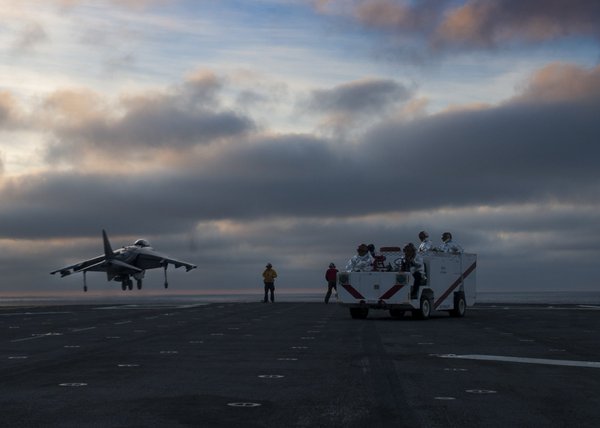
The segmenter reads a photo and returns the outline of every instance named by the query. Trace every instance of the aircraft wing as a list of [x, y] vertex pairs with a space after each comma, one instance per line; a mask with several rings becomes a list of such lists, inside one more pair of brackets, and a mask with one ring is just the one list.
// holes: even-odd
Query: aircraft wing
[[106, 269], [100, 269], [101, 265], [103, 264], [106, 259], [104, 255], [101, 255], [72, 265], [66, 266], [57, 270], [50, 272], [52, 274], [60, 273], [62, 278], [71, 274], [82, 271], [93, 270], [103, 271]]
[[62, 278], [73, 273], [92, 271], [96, 271], [105, 272], [112, 267], [113, 268], [117, 268], [132, 274], [140, 272], [144, 270], [137, 267], [119, 260], [113, 259], [106, 260], [105, 256], [98, 256], [98, 257], [67, 266], [66, 266], [50, 273], [53, 274], [60, 273]]
[[142, 269], [149, 269], [166, 266], [169, 264], [171, 264], [178, 268], [184, 266], [187, 272], [197, 267], [196, 265], [183, 261], [175, 259], [163, 254], [157, 252], [153, 250], [151, 251], [146, 251], [142, 252], [137, 256], [136, 261], [136, 266]]
[[182, 266], [186, 268], [186, 272], [188, 272], [193, 269], [197, 267], [196, 265], [170, 258], [165, 258], [164, 261], [165, 263], [169, 264], [169, 263], [174, 265], [176, 269], [177, 268], [182, 267]]

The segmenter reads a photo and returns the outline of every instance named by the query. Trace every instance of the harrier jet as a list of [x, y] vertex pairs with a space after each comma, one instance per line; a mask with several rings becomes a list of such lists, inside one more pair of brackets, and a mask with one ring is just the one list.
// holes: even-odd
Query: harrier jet
[[122, 283], [122, 290], [133, 289], [133, 277], [137, 282], [137, 288], [142, 289], [142, 281], [146, 270], [160, 267], [164, 268], [164, 276], [165, 280], [164, 287], [168, 289], [167, 268], [170, 263], [177, 268], [184, 266], [188, 272], [198, 266], [189, 263], [171, 258], [154, 250], [145, 239], [139, 239], [134, 244], [113, 251], [105, 230], [103, 230], [104, 254], [91, 259], [82, 261], [76, 264], [64, 267], [50, 273], [53, 274], [60, 273], [62, 277], [79, 272], [83, 272], [84, 291], [87, 291], [86, 276], [87, 271], [95, 271], [106, 272], [108, 281], [114, 280]]

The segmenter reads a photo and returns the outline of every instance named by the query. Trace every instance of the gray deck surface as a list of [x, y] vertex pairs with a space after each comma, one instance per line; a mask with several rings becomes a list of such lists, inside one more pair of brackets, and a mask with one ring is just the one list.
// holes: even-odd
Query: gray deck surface
[[600, 306], [480, 305], [469, 309], [466, 318], [453, 318], [437, 312], [431, 320], [391, 319], [385, 311], [372, 312], [367, 320], [351, 320], [347, 309], [335, 304], [282, 302], [273, 304], [233, 303], [198, 305], [172, 304], [0, 307], [0, 397], [1, 427], [322, 427], [599, 427], [600, 419]]

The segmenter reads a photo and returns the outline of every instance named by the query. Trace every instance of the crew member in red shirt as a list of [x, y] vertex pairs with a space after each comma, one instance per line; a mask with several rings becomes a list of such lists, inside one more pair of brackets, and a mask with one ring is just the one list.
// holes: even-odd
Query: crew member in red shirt
[[331, 296], [332, 290], [336, 289], [335, 290], [337, 294], [336, 282], [337, 284], [337, 275], [338, 271], [334, 263], [329, 263], [329, 269], [326, 271], [325, 278], [328, 283], [328, 289], [327, 293], [325, 297], [325, 303], [327, 304]]

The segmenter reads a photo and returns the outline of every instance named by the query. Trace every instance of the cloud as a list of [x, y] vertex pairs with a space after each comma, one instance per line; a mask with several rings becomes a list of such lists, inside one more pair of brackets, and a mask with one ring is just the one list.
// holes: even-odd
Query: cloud
[[[600, 155], [596, 140], [600, 130], [596, 115], [600, 105], [600, 99], [531, 104], [515, 99], [488, 109], [455, 111], [407, 121], [387, 121], [371, 128], [356, 145], [342, 144], [336, 140], [298, 134], [271, 136], [257, 134], [231, 143], [186, 153], [188, 162], [177, 169], [148, 170], [131, 176], [126, 170], [118, 174], [106, 175], [75, 171], [26, 177], [5, 182], [1, 195], [6, 202], [0, 210], [0, 229], [3, 236], [36, 236], [82, 234], [109, 218], [120, 232], [128, 228], [143, 229], [185, 230], [199, 221], [221, 220], [244, 221], [260, 218], [306, 218], [357, 217], [393, 213], [407, 215], [414, 211], [453, 209], [460, 207], [503, 206], [509, 204], [576, 204], [600, 199], [600, 175], [595, 161]], [[115, 151], [115, 163], [121, 152]]]
[[435, 24], [445, 5], [443, 1], [408, 2], [389, 0], [379, 0], [377, 1], [358, 1], [354, 13], [356, 18], [363, 24], [373, 28], [392, 29], [403, 32], [426, 31], [431, 29]]
[[[178, 164], [135, 171], [114, 167], [109, 174], [77, 169], [67, 172], [26, 176], [5, 181], [0, 194], [5, 203], [0, 209], [0, 235], [8, 236], [82, 233], [104, 219], [114, 219], [123, 230], [128, 226], [186, 229], [197, 221], [250, 219], [262, 217], [302, 217], [359, 216], [475, 206], [501, 206], [507, 204], [559, 203], [569, 204], [598, 199], [600, 177], [595, 160], [600, 156], [597, 140], [600, 128], [596, 113], [600, 107], [600, 97], [582, 98], [598, 88], [597, 70], [569, 69], [569, 73], [550, 73], [554, 78], [546, 80], [544, 69], [534, 76], [525, 92], [496, 107], [460, 110], [406, 120], [387, 119], [374, 126], [354, 144], [303, 134], [275, 135], [245, 132], [250, 126], [232, 127], [231, 123], [247, 123], [221, 112], [185, 112], [177, 107], [183, 96], [180, 92], [172, 98], [159, 94], [156, 99], [130, 102], [123, 115], [109, 127], [93, 128], [88, 123], [100, 123], [104, 107], [80, 106], [81, 98], [58, 97], [63, 112], [80, 111], [80, 116], [64, 114], [76, 123], [64, 125], [57, 134], [71, 141], [62, 145], [63, 150], [81, 150], [78, 143], [90, 150], [105, 151], [114, 165], [126, 165], [128, 154], [152, 149], [164, 141], [183, 152]], [[542, 82], [567, 85], [573, 76], [587, 89], [550, 102], [535, 97]], [[324, 110], [351, 108], [356, 87], [349, 85], [322, 92]], [[209, 146], [203, 142], [224, 136], [231, 137], [229, 143]], [[160, 165], [161, 158], [145, 161], [149, 165]], [[42, 231], [48, 222], [54, 225], [51, 231]], [[356, 198], [369, 200], [357, 205]], [[139, 220], [138, 212], [144, 212], [144, 220]], [[371, 108], [371, 102], [364, 102], [365, 109]]]
[[324, 116], [320, 127], [332, 129], [339, 135], [358, 127], [363, 128], [375, 121], [381, 120], [381, 116], [386, 114], [392, 107], [396, 107], [406, 102], [413, 95], [411, 90], [393, 80], [367, 78], [339, 85], [331, 89], [324, 89], [314, 90], [306, 103], [307, 110], [313, 113], [319, 113]]
[[[113, 168], [85, 169], [75, 162], [69, 170], [4, 177], [0, 183], [0, 237], [34, 242], [93, 236], [106, 227], [119, 241], [136, 235], [167, 240], [166, 250], [178, 256], [183, 241], [194, 257], [218, 265], [234, 255], [240, 266], [239, 281], [253, 273], [252, 268], [269, 260], [305, 281], [307, 273], [331, 261], [342, 264], [358, 241], [370, 241], [378, 245], [397, 244], [416, 239], [416, 231], [427, 228], [434, 237], [450, 229], [462, 245], [481, 254], [481, 281], [488, 286], [499, 286], [509, 278], [493, 276], [510, 265], [535, 281], [558, 274], [558, 264], [567, 261], [585, 273], [597, 252], [594, 237], [600, 229], [595, 214], [598, 210], [600, 174], [597, 169], [600, 101], [598, 67], [586, 69], [566, 64], [551, 64], [533, 74], [517, 95], [500, 104], [426, 115], [418, 97], [411, 97], [402, 107], [415, 112], [411, 121], [388, 114], [362, 134], [356, 133], [354, 143], [308, 134], [278, 134], [249, 126], [231, 134], [228, 120], [215, 126], [214, 139], [191, 125], [193, 132], [153, 136], [164, 123], [186, 123], [227, 113], [220, 94], [229, 89], [221, 79], [203, 73], [167, 90], [112, 101], [85, 90], [57, 93], [45, 100], [46, 117], [38, 117], [46, 132], [70, 140], [60, 145], [65, 150], [106, 152]], [[315, 110], [326, 115], [332, 112], [363, 116], [375, 115], [396, 103], [385, 94], [396, 91], [398, 100], [408, 96], [394, 81], [371, 81], [367, 84], [352, 82], [314, 93]], [[168, 162], [155, 144], [166, 140], [175, 153], [182, 152], [175, 162]], [[125, 166], [138, 151], [149, 156], [136, 171]], [[219, 283], [233, 283], [207, 268], [202, 278]], [[49, 254], [46, 263], [61, 265], [63, 256]], [[90, 243], [90, 257], [100, 249]], [[89, 124], [105, 124], [99, 131]], [[580, 274], [581, 284], [591, 284]], [[591, 254], [580, 254], [583, 247]], [[224, 142], [214, 140], [226, 135]]]
[[64, 161], [77, 163], [91, 157], [113, 159], [125, 156], [144, 157], [155, 150], [180, 151], [184, 157], [187, 151], [195, 147], [234, 137], [241, 137], [255, 128], [253, 120], [243, 114], [227, 109], [219, 109], [218, 95], [221, 85], [218, 78], [210, 73], [196, 73], [185, 82], [169, 90], [127, 96], [113, 102], [87, 90], [61, 90], [47, 97], [41, 111], [39, 123], [53, 138], [46, 156], [50, 162]]
[[406, 191], [411, 199], [411, 205], [417, 208], [485, 204], [497, 205], [513, 202], [540, 202], [554, 199], [564, 201], [581, 201], [600, 196], [597, 184], [600, 177], [590, 159], [600, 154], [594, 141], [600, 127], [593, 118], [595, 109], [600, 108], [600, 103], [597, 99], [593, 105], [586, 103], [569, 103], [535, 107], [515, 103], [479, 111], [464, 111], [438, 115], [406, 124], [393, 124], [378, 127], [369, 133], [367, 140], [371, 141], [369, 157], [383, 182], [411, 183], [412, 177], [418, 177], [418, 189]]
[[600, 5], [586, 0], [571, 1], [567, 6], [564, 2], [539, 0], [523, 2], [514, 0], [490, 2], [479, 0], [472, 0], [463, 5], [448, 9], [438, 28], [435, 43], [440, 44], [452, 44], [468, 46], [497, 46], [516, 41], [537, 42], [572, 36], [591, 36], [598, 39], [600, 32], [596, 24], [600, 16]]
[[365, 79], [343, 84], [328, 90], [314, 90], [309, 103], [311, 108], [325, 112], [352, 114], [376, 114], [387, 109], [391, 104], [405, 102], [410, 96], [410, 90], [392, 80], [376, 79]]
[[389, 36], [396, 50], [400, 49], [397, 45], [403, 45], [402, 49], [412, 51], [413, 55], [424, 48], [435, 52], [459, 49], [487, 49], [513, 45], [517, 43], [530, 44], [570, 37], [584, 37], [599, 41], [600, 29], [596, 24], [600, 18], [600, 3], [586, 0], [576, 0], [566, 4], [560, 1], [533, 0], [524, 2], [517, 0], [500, 0], [491, 2], [486, 0], [470, 0], [458, 3], [452, 0], [411, 2], [402, 0], [356, 0], [349, 2], [338, 0], [324, 0], [313, 3], [319, 13], [339, 15], [351, 19], [372, 30], [378, 31]]
[[[126, 171], [109, 175], [78, 170], [62, 173], [50, 173], [6, 179], [0, 192], [5, 203], [0, 209], [0, 236], [20, 237], [79, 235], [106, 222], [119, 232], [129, 229], [138, 230], [163, 230], [177, 231], [186, 230], [199, 220], [238, 218], [245, 219], [271, 215], [266, 207], [273, 206], [273, 215], [297, 213], [301, 215], [312, 212], [314, 208], [305, 202], [314, 199], [311, 183], [319, 180], [335, 160], [323, 142], [311, 137], [289, 136], [262, 139], [244, 144], [226, 145], [214, 154], [202, 153], [196, 156], [185, 169], [156, 170], [130, 175]], [[44, 216], [45, 222], [39, 222], [39, 215]]]
[[13, 53], [18, 54], [22, 53], [24, 51], [29, 51], [48, 40], [48, 36], [45, 29], [40, 23], [34, 22], [29, 22], [22, 25], [17, 34], [12, 44], [12, 49]]
[[[138, 10], [144, 9], [151, 6], [172, 3], [179, 0], [110, 0], [110, 3], [114, 4], [115, 7], [123, 7]], [[53, 0], [55, 3], [64, 8], [70, 8], [78, 6], [89, 2], [89, 0]]]
[[15, 125], [20, 114], [20, 109], [15, 99], [11, 93], [6, 91], [0, 91], [0, 130], [5, 130], [14, 126]]
[[600, 99], [600, 65], [589, 69], [585, 69], [572, 64], [562, 63], [552, 63], [535, 72], [528, 82], [521, 95], [520, 95], [512, 101], [553, 103], [588, 100], [592, 101]]

